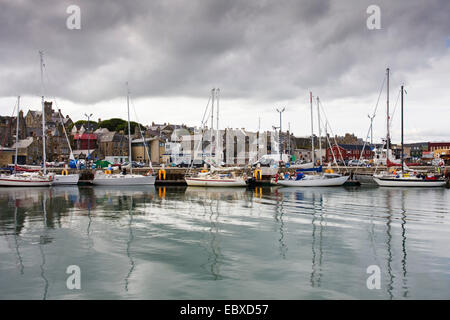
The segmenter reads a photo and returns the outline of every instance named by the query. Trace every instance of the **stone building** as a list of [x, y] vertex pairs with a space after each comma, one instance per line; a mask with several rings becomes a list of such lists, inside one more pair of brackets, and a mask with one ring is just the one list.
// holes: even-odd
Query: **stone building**
[[[16, 129], [17, 124], [16, 120], [17, 116], [0, 116], [0, 145], [3, 146], [8, 147], [15, 143]], [[23, 111], [19, 111], [19, 139], [23, 139], [26, 138], [26, 126], [23, 114]]]
[[161, 139], [157, 137], [151, 138], [145, 138], [145, 140], [141, 138], [132, 140], [132, 161], [148, 163], [149, 159], [148, 154], [150, 154], [151, 162], [154, 164], [167, 163], [165, 156], [164, 158], [165, 150], [165, 140]]
[[110, 132], [107, 128], [102, 128], [95, 131], [98, 137], [98, 155], [99, 159], [104, 159], [114, 163], [118, 163], [122, 162], [123, 158], [128, 156], [128, 137], [123, 134], [123, 132]]
[[[42, 138], [34, 135], [25, 139], [19, 140], [17, 144], [18, 151], [18, 164], [39, 165], [42, 163], [43, 156], [42, 153]], [[15, 143], [11, 148], [15, 149], [16, 145]]]
[[15, 149], [11, 148], [5, 147], [0, 146], [0, 168], [5, 168], [10, 164], [14, 163], [15, 157]]
[[[45, 101], [44, 105], [46, 125], [46, 149], [47, 161], [67, 161], [70, 154], [70, 149], [64, 131], [67, 127], [71, 125], [72, 121], [68, 115], [63, 116], [59, 108], [56, 112], [52, 107], [52, 102]], [[24, 119], [26, 136], [28, 137], [37, 136], [42, 136], [42, 111], [29, 110]]]

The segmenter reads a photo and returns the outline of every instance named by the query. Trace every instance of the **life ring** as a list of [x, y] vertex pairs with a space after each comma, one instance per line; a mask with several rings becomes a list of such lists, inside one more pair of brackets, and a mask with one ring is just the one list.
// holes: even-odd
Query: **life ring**
[[64, 169], [64, 171], [63, 169], [61, 173], [63, 176], [67, 176], [68, 174], [68, 170]]
[[159, 180], [165, 180], [166, 178], [166, 171], [164, 169], [160, 169], [158, 172], [158, 176]]
[[112, 173], [111, 170], [105, 170], [105, 172], [103, 173], [107, 174], [111, 174]]
[[254, 175], [255, 179], [260, 180], [262, 180], [262, 173], [261, 169], [257, 169], [254, 171]]

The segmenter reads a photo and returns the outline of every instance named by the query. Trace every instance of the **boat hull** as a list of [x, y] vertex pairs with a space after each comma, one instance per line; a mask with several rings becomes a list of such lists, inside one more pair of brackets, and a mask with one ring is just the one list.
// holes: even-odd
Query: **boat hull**
[[446, 182], [442, 180], [424, 180], [402, 179], [385, 179], [374, 177], [374, 181], [380, 186], [387, 187], [441, 187], [445, 186]]
[[77, 185], [79, 180], [79, 175], [77, 174], [72, 174], [68, 175], [55, 175], [54, 178], [53, 185]]
[[19, 179], [4, 177], [0, 177], [0, 187], [42, 187], [51, 186], [52, 184], [52, 180], [44, 179], [41, 180]]
[[364, 174], [355, 174], [354, 177], [357, 180], [362, 184], [376, 185], [376, 181], [375, 183], [374, 178], [372, 175]]
[[241, 179], [214, 179], [194, 178], [185, 178], [186, 182], [188, 186], [214, 187], [244, 187], [247, 185], [246, 184], [245, 180]]
[[344, 176], [340, 177], [331, 178], [317, 179], [312, 179], [290, 180], [281, 180], [277, 182], [277, 184], [282, 186], [289, 187], [321, 187], [342, 186], [349, 178], [349, 176]]
[[151, 175], [147, 176], [139, 175], [130, 175], [113, 174], [106, 176], [95, 176], [92, 182], [94, 185], [109, 186], [125, 186], [146, 185], [154, 185], [155, 183], [156, 177]]

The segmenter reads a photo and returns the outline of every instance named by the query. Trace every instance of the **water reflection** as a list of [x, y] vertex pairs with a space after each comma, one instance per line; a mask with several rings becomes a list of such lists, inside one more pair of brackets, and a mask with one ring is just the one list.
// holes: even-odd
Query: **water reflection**
[[129, 279], [135, 267], [135, 263], [131, 255], [131, 245], [134, 238], [133, 231], [132, 232], [133, 214], [133, 195], [130, 195], [129, 219], [128, 227], [129, 231], [129, 236], [128, 238], [126, 252], [130, 262], [130, 269], [125, 279], [125, 291], [127, 291], [128, 293]]
[[220, 272], [220, 268], [222, 260], [222, 255], [220, 245], [220, 233], [221, 235], [220, 222], [221, 210], [228, 210], [222, 208], [229, 203], [238, 200], [242, 200], [246, 199], [246, 188], [216, 188], [194, 187], [187, 187], [184, 194], [186, 200], [193, 201], [202, 206], [203, 216], [207, 218], [209, 226], [205, 229], [208, 231], [205, 235], [203, 248], [204, 246], [207, 256], [207, 260], [199, 265], [211, 274], [213, 280], [218, 280], [222, 279]]
[[48, 227], [47, 222], [47, 217], [46, 200], [47, 198], [45, 193], [44, 192], [42, 202], [43, 218], [44, 224], [43, 233], [39, 238], [39, 244], [38, 242], [41, 258], [41, 262], [40, 267], [41, 271], [40, 275], [44, 281], [44, 285], [43, 300], [47, 299], [49, 285], [49, 281], [45, 275], [45, 271], [46, 259], [43, 246], [51, 242], [51, 237], [48, 236], [46, 232]]
[[[20, 273], [22, 276], [24, 273], [24, 269], [23, 260], [22, 256], [20, 252], [18, 236], [18, 219], [17, 214], [18, 216], [18, 209], [16, 205], [14, 208], [14, 233], [13, 231], [14, 238], [14, 242], [15, 250], [17, 258], [17, 262]], [[5, 237], [7, 237], [7, 234], [5, 234]]]
[[276, 202], [274, 219], [278, 223], [279, 227], [279, 233], [280, 235], [278, 240], [279, 244], [280, 256], [284, 259], [286, 258], [286, 254], [288, 250], [287, 244], [285, 242], [284, 237], [285, 239], [284, 230], [284, 224], [283, 217], [284, 213], [283, 202], [283, 194], [278, 192], [278, 190], [275, 190], [275, 196]]
[[[443, 287], [448, 279], [448, 255], [446, 251], [450, 223], [447, 206], [450, 201], [449, 190], [426, 190], [366, 188], [256, 188], [250, 191], [244, 188], [98, 187], [60, 187], [27, 190], [21, 189], [0, 189], [0, 234], [0, 288], [0, 298], [20, 297], [24, 298], [57, 299], [69, 294], [61, 280], [61, 273], [68, 265], [79, 264], [91, 273], [88, 289], [80, 294], [90, 298], [118, 297], [157, 298], [229, 298], [233, 297], [254, 298], [258, 295], [266, 298], [350, 298], [403, 299], [423, 297], [450, 297], [450, 289]], [[366, 290], [366, 267], [374, 264], [380, 266], [382, 273], [382, 290]]]

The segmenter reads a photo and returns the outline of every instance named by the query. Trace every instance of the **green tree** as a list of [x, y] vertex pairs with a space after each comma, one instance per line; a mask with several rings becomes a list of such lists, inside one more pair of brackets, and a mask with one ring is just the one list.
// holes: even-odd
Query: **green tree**
[[[118, 118], [111, 118], [113, 119], [104, 120], [100, 122], [99, 127], [104, 128], [106, 128], [110, 131], [115, 131], [117, 132], [123, 130], [125, 134], [128, 134], [128, 122], [125, 120]], [[130, 121], [130, 124], [131, 134], [135, 134], [135, 127], [140, 125], [141, 128], [145, 127], [143, 125], [133, 121]]]

